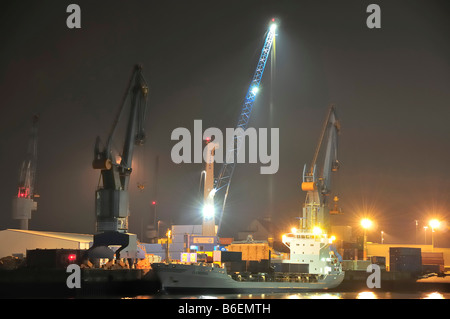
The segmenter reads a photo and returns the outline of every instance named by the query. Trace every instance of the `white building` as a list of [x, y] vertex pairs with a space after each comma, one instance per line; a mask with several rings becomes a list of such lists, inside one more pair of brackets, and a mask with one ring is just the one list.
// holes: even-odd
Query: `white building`
[[37, 231], [13, 229], [0, 230], [0, 258], [14, 255], [18, 256], [19, 255], [26, 256], [26, 251], [34, 249], [89, 249], [93, 241], [93, 235], [87, 234], [65, 233], [57, 232]]

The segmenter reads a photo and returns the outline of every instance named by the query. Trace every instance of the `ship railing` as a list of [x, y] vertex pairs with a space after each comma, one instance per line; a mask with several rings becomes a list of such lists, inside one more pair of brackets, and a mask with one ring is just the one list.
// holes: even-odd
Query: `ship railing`
[[320, 279], [320, 275], [316, 274], [304, 273], [282, 273], [277, 272], [275, 275], [274, 279], [275, 281], [288, 282], [294, 282], [311, 283], [316, 282]]
[[238, 273], [234, 273], [231, 275], [232, 279], [239, 281], [244, 281], [261, 282], [272, 281], [268, 273], [260, 273], [256, 274], [248, 272], [236, 272]]

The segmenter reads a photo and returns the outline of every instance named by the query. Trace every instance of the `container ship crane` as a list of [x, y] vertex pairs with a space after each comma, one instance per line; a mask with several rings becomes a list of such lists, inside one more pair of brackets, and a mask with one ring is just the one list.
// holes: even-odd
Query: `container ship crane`
[[[142, 66], [136, 65], [133, 71], [119, 110], [114, 121], [105, 147], [100, 151], [100, 138], [97, 136], [94, 152], [93, 168], [101, 170], [101, 179], [103, 184], [96, 191], [95, 209], [96, 215], [96, 228], [97, 234], [94, 238], [94, 246], [120, 245], [124, 248], [136, 241], [135, 235], [128, 234], [129, 200], [128, 188], [132, 169], [132, 161], [134, 145], [144, 145], [145, 139], [144, 124], [147, 107], [147, 100], [149, 89], [142, 72]], [[120, 155], [120, 161], [112, 154], [112, 146], [118, 124], [123, 115], [128, 100], [130, 104], [130, 109], [122, 151]]]
[[[301, 220], [301, 228], [303, 232], [322, 232], [329, 233], [330, 228], [329, 219], [329, 214], [339, 214], [340, 212], [337, 208], [337, 196], [333, 197], [334, 203], [334, 207], [330, 210], [329, 205], [329, 201], [331, 193], [331, 178], [332, 172], [337, 172], [339, 167], [338, 154], [338, 137], [340, 130], [340, 124], [336, 114], [336, 109], [334, 105], [330, 105], [327, 114], [314, 155], [309, 171], [305, 164], [303, 172], [302, 190], [307, 192]], [[319, 154], [323, 147], [325, 147], [323, 163], [320, 164], [320, 168], [318, 173], [317, 167]]]
[[[222, 166], [215, 183], [215, 187], [212, 191], [217, 204], [215, 206], [220, 208], [218, 215], [218, 233], [220, 230], [221, 224], [228, 194], [237, 159], [237, 154], [245, 137], [243, 132], [247, 129], [254, 102], [258, 93], [260, 84], [263, 74], [276, 34], [275, 34], [277, 26], [273, 18], [268, 30], [255, 72], [251, 81], [238, 118], [236, 129], [243, 129], [241, 130], [236, 130], [236, 134], [234, 138], [234, 143], [225, 151], [225, 161]], [[209, 215], [214, 216], [214, 214]]]
[[[93, 169], [101, 169], [101, 177], [103, 185], [96, 190], [96, 202], [97, 232], [112, 231], [127, 232], [128, 228], [128, 208], [129, 200], [128, 189], [130, 177], [132, 170], [132, 161], [134, 145], [142, 145], [145, 141], [144, 122], [147, 105], [148, 87], [142, 73], [142, 67], [136, 66], [134, 70], [129, 83], [121, 106], [115, 120], [106, 144], [103, 150], [100, 150], [100, 138], [97, 137], [94, 153]], [[124, 112], [127, 100], [130, 100], [131, 104], [124, 143], [119, 163], [113, 158], [112, 147], [114, 136], [116, 132], [118, 123]]]
[[37, 163], [37, 153], [38, 131], [38, 126], [39, 116], [34, 115], [32, 119], [32, 125], [26, 158], [23, 162], [21, 167], [19, 179], [17, 196], [13, 200], [13, 219], [20, 220], [20, 229], [28, 230], [28, 225], [32, 212], [37, 210], [37, 202], [34, 200], [40, 196], [35, 193], [36, 171]]

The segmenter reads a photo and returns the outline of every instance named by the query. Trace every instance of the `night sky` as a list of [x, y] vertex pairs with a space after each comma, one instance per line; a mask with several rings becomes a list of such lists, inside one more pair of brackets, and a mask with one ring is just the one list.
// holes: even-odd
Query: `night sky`
[[[260, 164], [238, 164], [234, 174], [223, 225], [225, 235], [231, 236], [255, 218], [270, 216], [279, 224], [289, 227], [300, 213], [305, 197], [300, 187], [303, 165], [310, 164], [329, 103], [335, 103], [342, 128], [339, 145], [341, 168], [333, 180], [334, 192], [339, 194], [344, 215], [333, 218], [333, 224], [357, 226], [360, 216], [368, 214], [377, 224], [369, 233], [368, 240], [377, 242], [383, 229], [386, 243], [415, 242], [415, 219], [419, 220], [419, 241], [424, 239], [423, 225], [431, 216], [449, 220], [450, 196], [450, 22], [450, 7], [447, 1], [100, 1], [39, 1], [3, 1], [1, 12], [0, 90], [2, 114], [0, 118], [0, 163], [2, 170], [0, 205], [0, 229], [17, 228], [19, 224], [11, 218], [11, 201], [17, 191], [19, 168], [26, 152], [32, 115], [38, 113], [40, 117], [37, 176], [38, 208], [30, 222], [30, 229], [82, 233], [93, 233], [95, 229], [94, 196], [100, 173], [92, 168], [95, 138], [99, 135], [105, 142], [134, 65], [141, 62], [150, 90], [149, 106], [146, 127], [148, 139], [144, 147], [135, 151], [134, 168], [130, 185], [130, 231], [141, 236], [144, 232], [155, 190], [155, 161], [159, 157], [157, 210], [159, 219], [176, 224], [200, 223], [199, 209], [200, 205], [199, 180], [203, 164], [173, 164], [169, 154], [176, 141], [170, 140], [171, 132], [178, 127], [193, 129], [194, 118], [203, 120], [203, 127], [234, 127], [261, 50], [268, 24], [274, 16], [280, 21], [276, 43], [276, 64], [272, 71], [269, 60], [262, 82], [262, 90], [256, 101], [250, 122], [251, 127], [275, 127], [280, 129], [280, 167], [276, 175], [259, 175]], [[66, 8], [71, 2], [81, 6], [81, 29], [68, 29]], [[366, 8], [371, 2], [381, 6], [381, 29], [368, 29]], [[436, 238], [436, 245], [449, 244], [450, 232], [445, 225]], [[145, 190], [138, 190], [137, 183], [145, 184]]]

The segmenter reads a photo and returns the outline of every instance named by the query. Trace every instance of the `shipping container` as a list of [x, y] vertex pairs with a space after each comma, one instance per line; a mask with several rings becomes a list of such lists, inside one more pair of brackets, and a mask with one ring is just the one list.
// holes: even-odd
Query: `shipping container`
[[222, 262], [241, 261], [242, 259], [242, 252], [238, 251], [215, 251], [214, 254], [214, 262]]
[[342, 256], [344, 260], [356, 260], [358, 257], [358, 250], [353, 248], [345, 249], [344, 248]]
[[444, 265], [444, 259], [443, 252], [422, 252], [422, 264], [425, 265], [442, 265], [442, 268]]
[[239, 272], [241, 273], [246, 271], [246, 261], [242, 261], [230, 261], [222, 263], [225, 265], [225, 266], [229, 274], [237, 272]]
[[244, 244], [232, 244], [227, 247], [229, 252], [230, 251], [241, 252], [242, 254], [242, 260], [254, 260], [258, 261], [262, 259], [269, 259], [269, 253], [270, 249], [267, 243], [252, 243], [248, 244], [242, 243]]
[[391, 257], [392, 255], [397, 256], [405, 256], [410, 255], [414, 256], [421, 255], [421, 248], [403, 247], [390, 247], [389, 250]]
[[371, 256], [370, 259], [373, 264], [376, 264], [381, 266], [385, 266], [386, 264], [386, 257], [384, 256]]
[[235, 239], [231, 238], [219, 238], [219, 244], [225, 246], [230, 245], [233, 241]]
[[420, 274], [422, 271], [422, 263], [421, 250], [420, 248], [400, 247], [390, 247], [390, 271], [395, 272], [407, 272], [416, 275]]
[[268, 259], [263, 259], [259, 261], [255, 261], [253, 260], [247, 261], [247, 271], [253, 273], [269, 273], [270, 271], [270, 263]]

